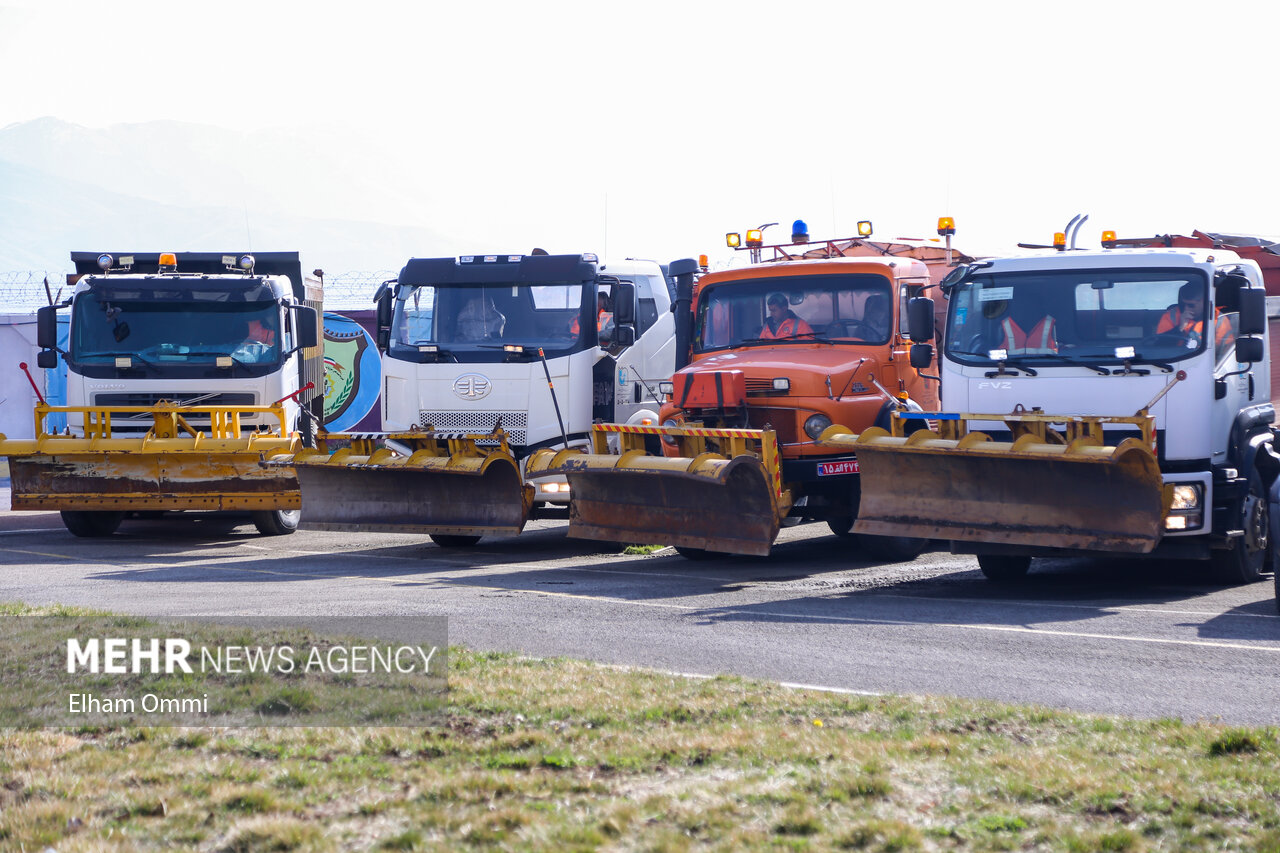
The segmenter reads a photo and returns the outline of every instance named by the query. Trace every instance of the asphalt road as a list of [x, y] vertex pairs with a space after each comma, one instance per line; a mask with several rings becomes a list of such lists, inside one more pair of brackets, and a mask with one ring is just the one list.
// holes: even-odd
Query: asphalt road
[[901, 566], [863, 561], [851, 544], [814, 525], [786, 530], [771, 557], [690, 563], [669, 550], [650, 556], [625, 556], [565, 537], [565, 523], [539, 522], [519, 538], [487, 540], [471, 550], [441, 550], [422, 535], [301, 532], [288, 537], [260, 538], [247, 520], [212, 516], [126, 521], [117, 535], [105, 540], [78, 540], [64, 530], [56, 514], [0, 512], [0, 601], [79, 604], [161, 618], [253, 624], [305, 625], [408, 640], [421, 639], [425, 618], [447, 616], [451, 643], [544, 656], [560, 655], [699, 674], [727, 673], [855, 691], [956, 695], [1136, 716], [1280, 724], [1280, 625], [1270, 580], [1231, 589], [1206, 584], [1194, 564], [1073, 560], [1037, 561], [1024, 584], [996, 587], [981, 577], [972, 558], [934, 552]]

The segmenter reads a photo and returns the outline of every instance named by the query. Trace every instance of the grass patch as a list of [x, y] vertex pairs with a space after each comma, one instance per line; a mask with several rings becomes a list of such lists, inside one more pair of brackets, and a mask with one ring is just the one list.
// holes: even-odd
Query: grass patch
[[[417, 727], [137, 728], [102, 726], [0, 731], [0, 849], [196, 848], [215, 851], [533, 849], [579, 849], [990, 850], [1115, 851], [1235, 849], [1280, 852], [1280, 748], [1276, 730], [1163, 720], [1138, 721], [935, 697], [847, 696], [793, 690], [738, 678], [692, 679], [565, 660], [543, 660], [451, 649], [449, 714]], [[66, 610], [0, 605], [0, 655], [9, 619], [61, 621]], [[87, 635], [105, 635], [107, 618], [76, 610], [77, 626]], [[258, 700], [304, 701], [276, 684]]]
[[662, 545], [649, 545], [633, 544], [625, 547], [622, 553], [625, 555], [650, 555], [668, 546]]

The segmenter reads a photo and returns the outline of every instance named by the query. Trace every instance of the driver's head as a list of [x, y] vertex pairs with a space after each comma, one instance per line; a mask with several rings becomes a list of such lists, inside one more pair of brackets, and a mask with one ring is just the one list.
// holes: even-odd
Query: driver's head
[[787, 298], [781, 293], [772, 293], [767, 300], [767, 307], [771, 316], [776, 317], [781, 317], [787, 310]]
[[1189, 282], [1180, 288], [1178, 306], [1180, 318], [1184, 321], [1190, 320], [1197, 321], [1204, 317], [1205, 302], [1203, 288], [1195, 282]]

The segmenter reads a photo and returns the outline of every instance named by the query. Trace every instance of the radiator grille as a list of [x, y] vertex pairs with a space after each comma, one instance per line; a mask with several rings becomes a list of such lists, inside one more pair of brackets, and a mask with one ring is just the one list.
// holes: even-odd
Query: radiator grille
[[442, 431], [491, 432], [499, 419], [508, 438], [508, 443], [513, 446], [523, 446], [527, 444], [527, 412], [446, 412], [420, 411], [419, 425], [425, 428], [429, 426]]
[[[230, 392], [207, 394], [189, 391], [159, 392], [103, 393], [94, 395], [93, 406], [153, 406], [162, 401], [183, 405], [229, 406], [256, 405], [256, 395], [248, 392]], [[116, 435], [143, 434], [150, 430], [153, 424], [153, 417], [147, 413], [111, 412], [112, 433]], [[241, 423], [247, 426], [264, 422], [276, 426], [275, 418], [256, 413], [242, 416]], [[182, 416], [194, 427], [207, 427], [211, 420], [206, 416], [194, 414]]]

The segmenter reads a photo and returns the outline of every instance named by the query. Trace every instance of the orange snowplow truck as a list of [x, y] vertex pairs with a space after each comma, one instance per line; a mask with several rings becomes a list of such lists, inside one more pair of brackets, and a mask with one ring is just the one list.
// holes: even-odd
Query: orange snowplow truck
[[[937, 411], [939, 394], [931, 347], [917, 348], [913, 367], [906, 312], [907, 303], [931, 285], [928, 268], [919, 260], [897, 257], [843, 257], [834, 241], [809, 241], [806, 236], [784, 245], [764, 246], [755, 230], [746, 239], [755, 262], [765, 249], [773, 249], [773, 260], [703, 275], [694, 283], [694, 267], [676, 269], [677, 373], [660, 387], [666, 399], [657, 425], [596, 424], [591, 451], [542, 451], [529, 467], [566, 475], [571, 490], [569, 536], [618, 542], [674, 545], [682, 555], [696, 560], [719, 553], [767, 555], [781, 527], [804, 521], [826, 521], [833, 533], [849, 537], [860, 499], [857, 458], [847, 450], [822, 445], [820, 438], [834, 424], [857, 432], [874, 425], [887, 426], [893, 410]], [[920, 539], [863, 536], [860, 545], [880, 558], [913, 559], [924, 546]], [[811, 259], [825, 245], [826, 258]]]

